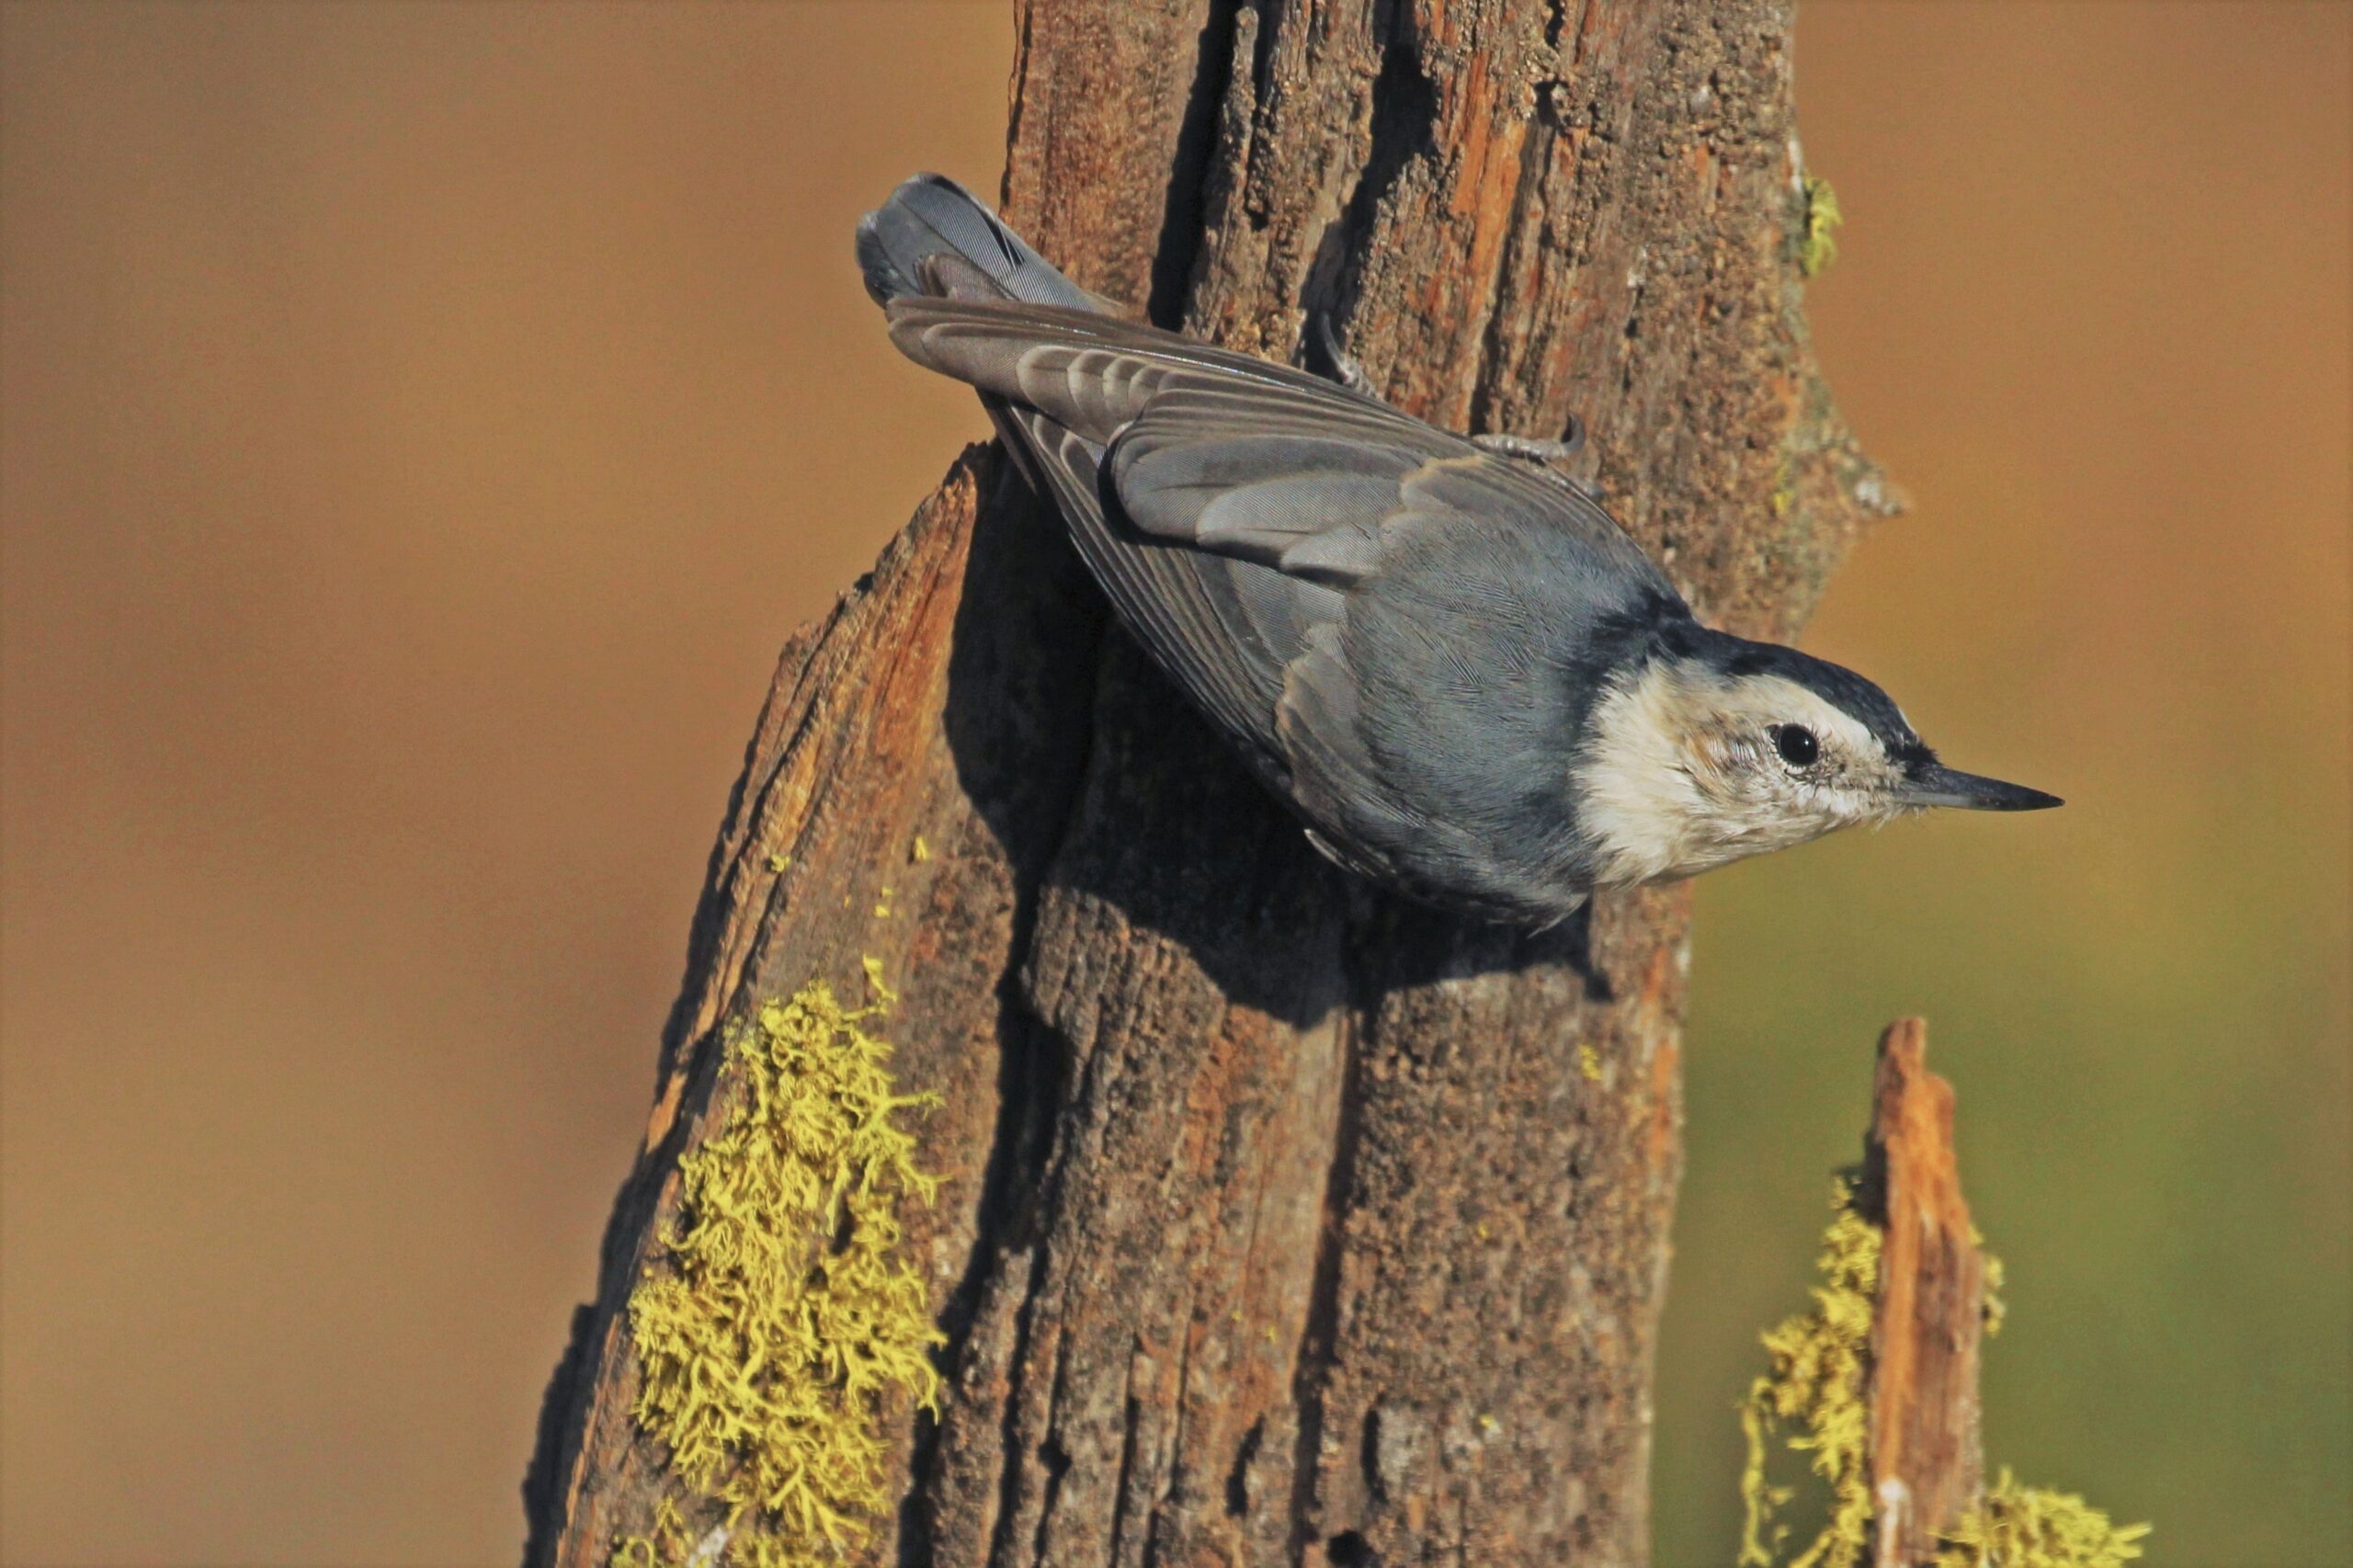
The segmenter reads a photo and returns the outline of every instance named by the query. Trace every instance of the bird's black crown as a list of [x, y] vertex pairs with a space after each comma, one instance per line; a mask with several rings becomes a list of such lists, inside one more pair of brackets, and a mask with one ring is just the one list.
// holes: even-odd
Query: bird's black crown
[[1785, 646], [1752, 641], [1703, 629], [1688, 655], [1733, 678], [1771, 675], [1802, 687], [1860, 722], [1881, 743], [1892, 758], [1906, 765], [1934, 761], [1934, 755], [1915, 733], [1894, 702], [1876, 683], [1852, 670]]

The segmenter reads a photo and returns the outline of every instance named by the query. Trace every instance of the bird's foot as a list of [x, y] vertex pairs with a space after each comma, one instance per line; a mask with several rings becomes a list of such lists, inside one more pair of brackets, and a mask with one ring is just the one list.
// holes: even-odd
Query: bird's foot
[[[1585, 446], [1586, 431], [1582, 419], [1572, 414], [1564, 436], [1555, 438], [1501, 433], [1473, 435], [1469, 439], [1484, 449], [1532, 462], [1589, 497], [1598, 500], [1602, 492], [1591, 481], [1563, 472], [1552, 465], [1573, 459]], [[1311, 328], [1332, 379], [1351, 393], [1377, 402], [1383, 402], [1359, 361], [1341, 348], [1329, 312], [1316, 312]]]
[[1329, 312], [1319, 312], [1314, 316], [1313, 329], [1320, 349], [1328, 365], [1331, 378], [1350, 392], [1375, 401], [1381, 401], [1361, 363], [1340, 347]]
[[1548, 464], [1567, 460], [1583, 449], [1584, 434], [1581, 422], [1573, 423], [1571, 433], [1563, 438], [1550, 438], [1506, 433], [1488, 433], [1473, 435], [1469, 439], [1484, 449], [1540, 463]]
[[1482, 449], [1533, 463], [1596, 502], [1601, 498], [1601, 490], [1593, 481], [1568, 473], [1554, 466], [1576, 456], [1584, 449], [1586, 433], [1582, 419], [1571, 415], [1566, 435], [1557, 438], [1540, 437], [1506, 433], [1489, 433], [1472, 436], [1470, 439]]

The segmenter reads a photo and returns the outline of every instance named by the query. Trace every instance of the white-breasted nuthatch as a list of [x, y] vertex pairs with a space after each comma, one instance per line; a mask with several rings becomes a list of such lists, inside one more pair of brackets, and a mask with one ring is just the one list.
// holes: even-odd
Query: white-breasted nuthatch
[[955, 183], [927, 174], [909, 180], [858, 226], [857, 256], [894, 343], [916, 363], [974, 385], [1029, 480], [1056, 502], [1079, 551], [1126, 626], [1340, 864], [1426, 903], [1533, 926], [1571, 915], [1593, 891], [1678, 877], [1932, 805], [2012, 811], [2059, 805], [2051, 794], [1944, 767], [1880, 687], [1837, 665], [1702, 627], [1657, 568], [1586, 491], [1539, 461], [1429, 426], [1351, 386], [1127, 322], [1066, 278]]

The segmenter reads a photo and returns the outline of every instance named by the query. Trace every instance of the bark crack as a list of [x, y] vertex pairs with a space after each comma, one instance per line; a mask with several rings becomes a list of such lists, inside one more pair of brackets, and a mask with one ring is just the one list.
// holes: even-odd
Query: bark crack
[[1147, 303], [1149, 320], [1172, 329], [1181, 327], [1205, 239], [1202, 219], [1212, 209], [1212, 187], [1219, 171], [1218, 147], [1220, 124], [1232, 77], [1240, 0], [1213, 0], [1199, 38], [1194, 79], [1180, 128], [1168, 182], [1160, 244], [1157, 247]]
[[1298, 1418], [1290, 1502], [1291, 1537], [1289, 1554], [1294, 1565], [1302, 1563], [1306, 1548], [1320, 1530], [1318, 1493], [1324, 1433], [1324, 1386], [1329, 1372], [1329, 1357], [1339, 1337], [1340, 1275], [1347, 1216], [1355, 1174], [1363, 1057], [1374, 1042], [1371, 1015], [1356, 1025], [1354, 1013], [1344, 1015], [1337, 1026], [1342, 1083], [1333, 1148], [1321, 1202], [1317, 1244], [1307, 1310], [1294, 1363], [1291, 1393]]
[[[1378, 68], [1372, 82], [1366, 148], [1357, 180], [1329, 238], [1354, 237], [1359, 244], [1380, 232], [1381, 207], [1416, 157], [1435, 153], [1438, 89], [1426, 72], [1416, 45], [1412, 8], [1400, 2], [1389, 7], [1388, 25], [1378, 44]], [[1341, 263], [1339, 273], [1352, 300], [1360, 294], [1367, 256], [1361, 252]], [[1345, 244], [1335, 255], [1347, 256]]]

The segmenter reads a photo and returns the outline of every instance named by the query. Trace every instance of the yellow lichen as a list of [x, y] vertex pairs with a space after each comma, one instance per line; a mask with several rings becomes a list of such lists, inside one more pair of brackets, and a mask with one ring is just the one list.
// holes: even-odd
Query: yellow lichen
[[1810, 1468], [1830, 1488], [1830, 1517], [1823, 1530], [1791, 1561], [1791, 1568], [1855, 1568], [1868, 1545], [1871, 1504], [1866, 1466], [1868, 1422], [1862, 1393], [1881, 1248], [1881, 1233], [1854, 1209], [1854, 1186], [1842, 1178], [1834, 1188], [1835, 1217], [1824, 1234], [1813, 1310], [1790, 1318], [1763, 1335], [1770, 1369], [1756, 1381], [1739, 1408], [1748, 1454], [1741, 1483], [1745, 1515], [1738, 1568], [1775, 1568], [1790, 1531], [1774, 1517], [1795, 1494], [1795, 1488], [1773, 1483], [1768, 1471], [1773, 1438], [1781, 1435], [1788, 1450], [1811, 1456]]
[[[634, 1417], [668, 1448], [673, 1471], [698, 1502], [718, 1506], [731, 1568], [791, 1568], [838, 1562], [889, 1506], [881, 1403], [895, 1393], [934, 1409], [938, 1379], [927, 1353], [938, 1343], [925, 1280], [899, 1253], [901, 1200], [931, 1199], [938, 1179], [918, 1169], [899, 1113], [936, 1102], [936, 1096], [898, 1096], [886, 1064], [891, 1049], [862, 1028], [892, 1000], [874, 960], [866, 961], [875, 1002], [849, 1010], [819, 981], [730, 1029], [725, 1043], [738, 1084], [724, 1125], [680, 1164], [681, 1214], [630, 1301], [630, 1322], [642, 1372]], [[674, 1510], [656, 1517], [653, 1536], [618, 1542], [613, 1562], [641, 1568], [682, 1561], [686, 1533]]]
[[1984, 1267], [1982, 1305], [1984, 1335], [1989, 1339], [1998, 1335], [2006, 1321], [2007, 1304], [2004, 1293], [2006, 1287], [2006, 1269], [2001, 1258], [1987, 1250], [1983, 1234], [1972, 1225], [1971, 1229], [1971, 1244], [1980, 1252]]
[[[1873, 1518], [1867, 1464], [1868, 1422], [1865, 1390], [1881, 1248], [1881, 1233], [1856, 1210], [1854, 1184], [1843, 1178], [1834, 1187], [1835, 1216], [1824, 1235], [1813, 1310], [1790, 1319], [1763, 1336], [1770, 1369], [1755, 1381], [1739, 1409], [1748, 1453], [1741, 1482], [1745, 1516], [1738, 1568], [1778, 1568], [1791, 1532], [1775, 1515], [1795, 1497], [1796, 1488], [1774, 1483], [1768, 1470], [1776, 1436], [1792, 1451], [1811, 1455], [1811, 1468], [1830, 1491], [1829, 1520], [1790, 1563], [1790, 1568], [1856, 1568], [1866, 1560]], [[1982, 1504], [1943, 1540], [1935, 1568], [2120, 1568], [2138, 1557], [2149, 1525], [2120, 1527], [2076, 1495], [2019, 1486], [2006, 1467]], [[1997, 1333], [2004, 1316], [2002, 1264], [1985, 1256], [1984, 1333]]]
[[692, 1549], [674, 1500], [665, 1496], [658, 1499], [647, 1536], [625, 1538], [618, 1542], [608, 1561], [608, 1568], [665, 1568], [669, 1564], [685, 1562]]
[[1948, 1536], [1936, 1560], [1937, 1568], [2120, 1568], [2143, 1555], [2140, 1541], [2151, 1531], [2148, 1524], [2119, 1527], [2103, 1512], [2074, 1494], [2020, 1486], [2006, 1466], [1983, 1505]]
[[1604, 1075], [1598, 1056], [1590, 1043], [1580, 1042], [1576, 1053], [1576, 1063], [1581, 1075], [1586, 1082], [1600, 1083]]
[[1809, 278], [1818, 276], [1835, 260], [1837, 253], [1836, 232], [1844, 221], [1835, 190], [1827, 179], [1808, 174], [1802, 182], [1803, 210], [1797, 246], [1797, 260], [1802, 275]]
[[898, 1002], [898, 994], [887, 983], [881, 960], [871, 955], [861, 959], [861, 966], [872, 1000], [869, 1010], [876, 1016], [884, 1014]]

